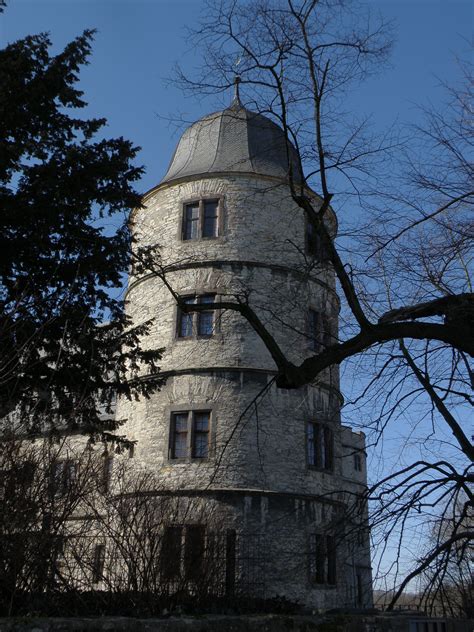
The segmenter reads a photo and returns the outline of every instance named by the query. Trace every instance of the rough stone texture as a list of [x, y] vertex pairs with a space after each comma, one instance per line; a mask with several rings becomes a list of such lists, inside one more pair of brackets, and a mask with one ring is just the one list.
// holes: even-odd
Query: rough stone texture
[[[339, 518], [366, 484], [365, 458], [360, 472], [354, 468], [354, 452], [364, 455], [364, 436], [340, 425], [339, 368], [325, 371], [313, 385], [293, 391], [278, 389], [271, 381], [276, 372], [272, 358], [255, 332], [240, 315], [232, 311], [216, 314], [214, 335], [205, 339], [180, 339], [176, 336], [178, 311], [173, 298], [163, 281], [151, 274], [138, 278], [132, 275], [127, 295], [128, 311], [136, 324], [155, 318], [146, 345], [166, 348], [160, 367], [170, 374], [164, 388], [147, 400], [118, 403], [117, 418], [127, 420], [122, 430], [136, 443], [135, 456], [138, 465], [154, 470], [160, 478], [160, 493], [167, 490], [198, 495], [220, 516], [222, 528], [233, 528], [255, 548], [249, 555], [258, 562], [256, 587], [266, 598], [278, 595], [318, 608], [372, 604], [368, 533], [357, 536], [355, 524], [349, 522], [342, 533]], [[134, 211], [134, 231], [140, 246], [155, 246], [169, 272], [166, 280], [181, 295], [216, 293], [217, 300], [244, 294], [290, 359], [298, 363], [312, 353], [308, 332], [308, 309], [324, 313], [331, 325], [332, 336], [337, 337], [338, 299], [331, 265], [316, 262], [305, 253], [305, 217], [291, 198], [287, 185], [274, 178], [232, 174], [161, 185], [145, 196], [145, 208]], [[211, 410], [210, 458], [178, 462], [169, 458], [170, 412], [191, 409]], [[184, 203], [202, 198], [222, 198], [221, 234], [214, 239], [181, 240]], [[310, 583], [309, 535], [331, 532], [338, 523], [337, 586]], [[306, 423], [312, 420], [327, 424], [334, 432], [334, 469], [330, 473], [306, 466]], [[335, 235], [336, 219], [330, 215], [327, 226]]]

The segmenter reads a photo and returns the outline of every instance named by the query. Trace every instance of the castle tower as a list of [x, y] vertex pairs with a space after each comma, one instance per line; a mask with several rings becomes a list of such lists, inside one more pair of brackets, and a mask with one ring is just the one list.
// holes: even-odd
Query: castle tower
[[[160, 482], [156, 494], [171, 494], [192, 500], [208, 510], [209, 521], [190, 512], [171, 521], [164, 540], [175, 560], [167, 576], [191, 574], [183, 559], [194, 551], [195, 566], [213, 538], [221, 542], [221, 589], [270, 598], [278, 595], [318, 608], [371, 605], [369, 539], [360, 518], [347, 515], [356, 495], [365, 488], [364, 436], [341, 425], [338, 367], [324, 372], [315, 384], [298, 390], [281, 390], [274, 385], [275, 366], [268, 351], [247, 321], [238, 312], [213, 308], [220, 301], [248, 301], [292, 361], [299, 362], [337, 337], [338, 300], [334, 275], [300, 209], [291, 198], [288, 182], [288, 151], [283, 132], [274, 122], [243, 107], [237, 95], [230, 107], [202, 118], [183, 133], [164, 179], [143, 198], [144, 207], [133, 211], [133, 227], [139, 246], [157, 248], [167, 281], [153, 273], [131, 276], [127, 293], [128, 309], [136, 324], [155, 319], [145, 344], [166, 349], [160, 366], [167, 378], [166, 385], [148, 400], [118, 402], [118, 418], [127, 420], [123, 430], [136, 444], [134, 455], [137, 466], [152, 470]], [[206, 304], [206, 311], [184, 312], [177, 307], [173, 291], [190, 303]], [[289, 156], [297, 180], [299, 174], [296, 150], [291, 146]], [[330, 215], [327, 227], [335, 235], [337, 219]], [[319, 197], [308, 190], [316, 204]]]

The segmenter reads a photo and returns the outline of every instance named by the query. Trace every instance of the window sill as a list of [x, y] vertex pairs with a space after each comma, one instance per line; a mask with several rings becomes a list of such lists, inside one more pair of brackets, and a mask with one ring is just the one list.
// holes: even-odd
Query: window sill
[[202, 242], [215, 241], [217, 242], [225, 240], [225, 236], [221, 235], [220, 236], [210, 237], [198, 237], [194, 238], [186, 239], [181, 238], [181, 243], [186, 244], [191, 243]]
[[175, 336], [175, 342], [183, 342], [188, 341], [186, 342], [195, 341], [193, 342], [199, 341], [210, 340], [212, 339], [221, 340], [223, 337], [222, 333], [218, 332], [220, 333], [216, 333], [209, 335], [186, 336]]
[[196, 457], [186, 457], [182, 458], [169, 458], [165, 461], [167, 465], [182, 464], [193, 464], [208, 463], [212, 461], [211, 457], [206, 457], [202, 458]]
[[324, 473], [332, 475], [334, 474], [334, 470], [333, 468], [329, 469], [321, 467], [315, 465], [307, 464], [307, 469], [311, 471], [315, 471], [317, 472]]

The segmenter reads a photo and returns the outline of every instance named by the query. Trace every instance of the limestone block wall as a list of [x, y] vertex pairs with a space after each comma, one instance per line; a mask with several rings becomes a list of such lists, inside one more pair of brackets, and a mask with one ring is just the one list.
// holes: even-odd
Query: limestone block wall
[[[294, 391], [279, 389], [273, 384], [257, 403], [253, 403], [257, 395], [271, 379], [271, 375], [234, 370], [225, 372], [185, 374], [170, 377], [165, 387], [141, 405], [140, 414], [134, 411], [135, 402], [122, 403], [122, 414], [129, 419], [123, 429], [129, 438], [136, 441], [135, 457], [142, 463], [158, 472], [163, 483], [172, 487], [191, 488], [212, 485], [313, 494], [344, 491], [348, 484], [342, 482], [342, 458], [337, 396], [329, 391], [310, 387]], [[211, 410], [211, 439], [209, 459], [181, 462], [169, 459], [170, 418], [173, 411], [190, 409]], [[308, 468], [306, 460], [306, 423], [311, 420], [321, 420], [333, 428], [335, 438], [334, 471], [328, 472]]]
[[[313, 279], [296, 276], [290, 272], [248, 265], [224, 264], [195, 267], [175, 271], [167, 274], [167, 280], [177, 293], [185, 295], [216, 293], [216, 301], [234, 301], [234, 295], [249, 294], [249, 303], [277, 342], [292, 361], [299, 363], [312, 353], [308, 319], [310, 308], [326, 314], [336, 337], [337, 331], [338, 300], [333, 291], [321, 286]], [[160, 278], [150, 277], [132, 285], [127, 296], [129, 313], [137, 324], [153, 319], [149, 335], [145, 343], [150, 347], [165, 347], [165, 354], [159, 366], [165, 371], [201, 367], [234, 367], [238, 366], [272, 370], [276, 368], [270, 355], [260, 337], [238, 312], [229, 310], [215, 313], [214, 336], [207, 339], [180, 339], [177, 335], [178, 307], [169, 290]], [[338, 372], [335, 368], [332, 372], [328, 370], [319, 377], [319, 381], [330, 384], [334, 388], [338, 388]]]

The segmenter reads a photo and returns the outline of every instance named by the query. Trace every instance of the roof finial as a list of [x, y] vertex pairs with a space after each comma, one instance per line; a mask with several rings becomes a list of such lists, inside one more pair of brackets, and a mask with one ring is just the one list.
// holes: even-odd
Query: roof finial
[[240, 82], [241, 83], [241, 76], [236, 74], [234, 78], [234, 92], [233, 101], [232, 99], [231, 107], [240, 107], [243, 105], [242, 104], [240, 100], [239, 87]]

